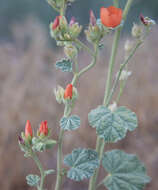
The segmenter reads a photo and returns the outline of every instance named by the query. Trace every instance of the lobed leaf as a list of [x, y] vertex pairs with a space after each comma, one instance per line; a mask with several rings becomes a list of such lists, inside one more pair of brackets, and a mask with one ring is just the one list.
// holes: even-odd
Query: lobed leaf
[[146, 171], [146, 170], [143, 163], [138, 159], [136, 155], [128, 154], [120, 150], [111, 150], [113, 151], [106, 152], [103, 156], [102, 164], [105, 169], [109, 174], [105, 179], [104, 181], [104, 185], [106, 186], [108, 190], [141, 190], [144, 188], [145, 184], [150, 182], [150, 178], [147, 176]]
[[136, 114], [125, 107], [119, 107], [114, 111], [112, 112], [111, 110], [104, 106], [99, 106], [99, 107], [91, 111], [88, 115], [89, 124], [93, 127], [97, 128], [96, 129], [96, 131], [99, 137], [104, 139], [106, 143], [111, 142], [117, 142], [117, 141], [122, 139], [126, 136], [127, 130], [132, 131], [137, 127], [137, 119]]
[[59, 69], [60, 69], [64, 72], [72, 72], [72, 64], [73, 64], [71, 60], [67, 59], [63, 59], [61, 60], [56, 62], [56, 68]]
[[60, 121], [60, 125], [62, 129], [67, 130], [69, 131], [74, 130], [78, 128], [79, 128], [81, 121], [80, 123], [80, 118], [76, 115], [72, 115], [69, 117], [63, 117]]
[[30, 186], [38, 186], [39, 180], [40, 182], [40, 177], [37, 175], [29, 174], [31, 175], [26, 176], [27, 184]]
[[71, 167], [69, 171], [67, 173], [67, 177], [71, 179], [76, 181], [80, 181], [84, 179], [90, 178], [94, 173], [96, 168], [100, 167], [99, 166], [99, 161], [98, 157], [97, 152], [91, 149], [83, 149], [79, 148], [72, 151], [72, 154], [67, 155], [64, 160], [64, 162], [67, 166]]

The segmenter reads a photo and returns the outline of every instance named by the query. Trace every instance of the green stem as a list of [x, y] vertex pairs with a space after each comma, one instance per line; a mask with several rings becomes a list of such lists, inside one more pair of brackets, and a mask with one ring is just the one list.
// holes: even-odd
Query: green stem
[[82, 47], [80, 48], [82, 48], [88, 52], [91, 56], [94, 56], [94, 54], [92, 50], [78, 39], [75, 39], [74, 42], [80, 46]]
[[116, 99], [116, 100], [117, 105], [123, 93], [123, 91], [125, 87], [127, 80], [124, 80], [120, 81], [120, 89], [118, 95]]
[[93, 58], [94, 56], [92, 63], [87, 66], [81, 70], [78, 74], [78, 78], [79, 77], [93, 67], [94, 67], [97, 61], [98, 49], [98, 43], [97, 43], [94, 48], [95, 50], [94, 54], [93, 52]]
[[[63, 158], [62, 153], [62, 146], [63, 142], [64, 130], [62, 129], [60, 129], [58, 144], [57, 160], [57, 176], [55, 190], [59, 190], [61, 189], [62, 179], [62, 156]], [[77, 74], [77, 72], [74, 76], [71, 83], [74, 85], [75, 85], [78, 78], [85, 72], [89, 70], [93, 66], [96, 64], [96, 60], [98, 51], [98, 45], [96, 45], [95, 50], [94, 62], [93, 65], [92, 65], [86, 69], [86, 71], [84, 69], [84, 72], [82, 70], [82, 72]], [[68, 105], [65, 106], [64, 115], [65, 117], [69, 117], [68, 116], [71, 112], [71, 110], [70, 110]]]
[[143, 41], [138, 41], [135, 47], [132, 51], [129, 56], [124, 62], [121, 66], [116, 79], [114, 83], [113, 88], [112, 88], [109, 96], [106, 103], [106, 106], [109, 104], [111, 99], [118, 84], [122, 71], [128, 63], [131, 58], [134, 54], [139, 46], [141, 45]]
[[[56, 181], [55, 190], [59, 190], [61, 189], [62, 181], [62, 162], [63, 154], [62, 149], [63, 141], [64, 131], [61, 127], [60, 130], [58, 139], [58, 143], [57, 158], [57, 174]], [[61, 6], [60, 10], [60, 14], [62, 17], [65, 13], [66, 6], [65, 5], [65, 0], [63, 0], [62, 6]], [[67, 115], [67, 106], [66, 104], [64, 112], [64, 116]]]
[[44, 170], [40, 161], [35, 153], [36, 152], [32, 152], [32, 157], [40, 171], [41, 176], [39, 190], [43, 190], [44, 179], [45, 177]]
[[[100, 139], [98, 136], [96, 146], [96, 151], [97, 151], [99, 156], [99, 160], [101, 160], [103, 155], [105, 143], [103, 139]], [[89, 186], [88, 190], [95, 190], [96, 188], [96, 181], [99, 173], [99, 169], [101, 168], [97, 168], [94, 174], [91, 178], [89, 184]]]
[[123, 13], [123, 17], [124, 21], [126, 20], [127, 16], [128, 13], [131, 7], [133, 0], [128, 0], [125, 6]]
[[66, 8], [65, 1], [66, 0], [63, 0], [62, 4], [60, 8], [60, 15], [63, 16], [65, 15]]
[[60, 10], [56, 7], [55, 3], [51, 0], [47, 0], [48, 4], [55, 10], [58, 12], [60, 12]]
[[116, 32], [114, 38], [113, 46], [112, 47], [112, 51], [109, 64], [108, 74], [106, 83], [105, 94], [103, 103], [105, 106], [106, 102], [107, 98], [108, 98], [111, 86], [112, 79], [112, 75], [115, 62], [117, 52], [119, 40], [120, 38], [121, 28], [119, 28]]
[[59, 190], [61, 189], [62, 181], [62, 156], [63, 158], [62, 149], [63, 140], [64, 130], [62, 129], [60, 129], [59, 137], [58, 141], [58, 145], [57, 158], [57, 176], [55, 190]]
[[[115, 34], [114, 40], [112, 48], [112, 51], [109, 64], [108, 74], [106, 84], [106, 88], [103, 103], [105, 105], [107, 105], [107, 102], [111, 88], [112, 79], [112, 75], [115, 62], [118, 46], [119, 41], [122, 28], [121, 26], [120, 28], [118, 28]], [[101, 161], [102, 157], [103, 153], [105, 144], [101, 138], [97, 137], [96, 151], [97, 151], [100, 159]], [[96, 188], [96, 183], [99, 172], [99, 167], [91, 178], [89, 184], [89, 190], [95, 190]], [[123, 14], [123, 18], [125, 21], [128, 12], [130, 8], [131, 4], [133, 0], [128, 0], [125, 6], [125, 8]], [[115, 2], [117, 2], [116, 0]]]
[[114, 0], [114, 5], [115, 7], [119, 7], [119, 1], [118, 0]]

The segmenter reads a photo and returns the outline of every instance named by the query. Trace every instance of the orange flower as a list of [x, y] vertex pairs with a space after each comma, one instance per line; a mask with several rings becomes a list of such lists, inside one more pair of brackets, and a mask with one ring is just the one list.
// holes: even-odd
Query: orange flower
[[33, 135], [33, 134], [30, 122], [28, 119], [25, 126], [25, 134], [26, 140], [28, 137], [32, 137]]
[[119, 25], [120, 25], [122, 18], [122, 9], [114, 7], [115, 6], [111, 6], [107, 8], [103, 7], [100, 10], [100, 16], [102, 24], [106, 26], [106, 27], [110, 27], [114, 28]]
[[70, 98], [71, 99], [72, 98], [73, 90], [73, 85], [72, 84], [68, 84], [65, 90], [64, 95], [64, 99]]
[[46, 137], [48, 134], [48, 130], [47, 121], [42, 121], [40, 125], [39, 132], [39, 134], [44, 134]]
[[52, 27], [53, 31], [54, 30], [59, 26], [60, 22], [61, 16], [57, 16], [54, 21]]

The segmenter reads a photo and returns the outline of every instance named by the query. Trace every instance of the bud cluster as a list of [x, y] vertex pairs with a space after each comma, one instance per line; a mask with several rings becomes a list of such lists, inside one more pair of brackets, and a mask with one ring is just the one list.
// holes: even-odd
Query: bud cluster
[[48, 127], [47, 121], [42, 121], [38, 130], [37, 131], [37, 137], [34, 136], [30, 121], [28, 119], [25, 126], [25, 133], [23, 132], [22, 131], [21, 136], [18, 137], [19, 143], [19, 145], [22, 151], [24, 151], [26, 156], [31, 156], [32, 150], [37, 151], [41, 151], [39, 152], [46, 150], [44, 149], [51, 148], [55, 143], [56, 145], [56, 141], [49, 139], [48, 139], [50, 135], [50, 129]]
[[128, 39], [125, 43], [124, 47], [125, 53], [125, 59], [127, 59], [129, 55], [135, 46], [135, 43], [138, 42], [143, 42], [144, 38], [146, 37], [149, 32], [151, 28], [155, 23], [155, 21], [147, 17], [144, 17], [141, 13], [140, 18], [141, 23], [139, 24], [134, 23], [131, 31], [132, 37], [134, 37], [134, 40], [130, 40]]
[[104, 32], [103, 27], [100, 27], [92, 10], [90, 12], [90, 20], [89, 25], [87, 30], [85, 30], [85, 33], [88, 41], [95, 44], [96, 43], [100, 41], [104, 35]]
[[58, 43], [58, 44], [62, 45], [66, 44], [63, 42], [69, 42], [73, 41], [76, 37], [77, 38], [80, 33], [82, 29], [82, 28], [75, 20], [73, 16], [68, 24], [67, 19], [63, 16], [57, 16], [54, 21], [54, 22], [50, 24], [50, 31], [51, 35]]
[[58, 88], [54, 90], [54, 92], [56, 99], [59, 104], [63, 103], [66, 104], [67, 102], [72, 103], [77, 99], [78, 95], [77, 90], [72, 84], [68, 84], [65, 89], [65, 90], [60, 86], [56, 87]]
[[152, 26], [155, 25], [155, 21], [147, 17], [144, 17], [141, 13], [140, 18], [141, 24], [138, 24], [140, 25], [134, 23], [133, 25], [132, 32], [131, 32], [133, 37], [137, 38], [138, 39], [143, 38], [146, 33], [149, 32]]

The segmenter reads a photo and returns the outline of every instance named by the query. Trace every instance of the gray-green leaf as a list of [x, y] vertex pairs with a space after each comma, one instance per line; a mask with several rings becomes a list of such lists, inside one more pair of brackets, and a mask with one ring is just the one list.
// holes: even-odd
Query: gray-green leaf
[[100, 138], [104, 138], [105, 142], [116, 142], [119, 140], [123, 139], [126, 135], [127, 130], [132, 131], [137, 127], [137, 118], [135, 113], [131, 111], [124, 107], [118, 107], [113, 113], [111, 110], [104, 106], [99, 106], [99, 107], [91, 111], [88, 116], [89, 123], [92, 127], [96, 127], [96, 129], [97, 133]]
[[67, 173], [67, 177], [71, 179], [76, 181], [80, 181], [84, 179], [90, 178], [94, 173], [96, 168], [100, 167], [99, 166], [99, 161], [98, 157], [97, 152], [91, 149], [83, 149], [79, 148], [72, 151], [72, 154], [67, 155], [64, 160], [64, 162], [67, 166], [71, 167], [69, 171]]
[[107, 152], [103, 155], [103, 157], [102, 163], [105, 170], [110, 174], [105, 178], [104, 182], [105, 187], [106, 186], [108, 190], [141, 190], [144, 188], [145, 184], [150, 182], [150, 178], [147, 176], [146, 171], [146, 170], [143, 163], [138, 159], [136, 155], [128, 154], [120, 150], [115, 150]]
[[73, 115], [69, 117], [63, 117], [60, 121], [60, 125], [62, 129], [70, 131], [70, 130], [74, 130], [78, 128], [79, 128], [80, 124], [80, 119], [77, 115]]
[[61, 60], [56, 62], [56, 68], [59, 69], [60, 69], [64, 72], [72, 72], [72, 64], [73, 64], [71, 60], [67, 59], [63, 59]]
[[27, 184], [31, 186], [38, 186], [39, 180], [40, 182], [40, 177], [38, 175], [34, 175], [30, 174], [31, 175], [26, 176]]

